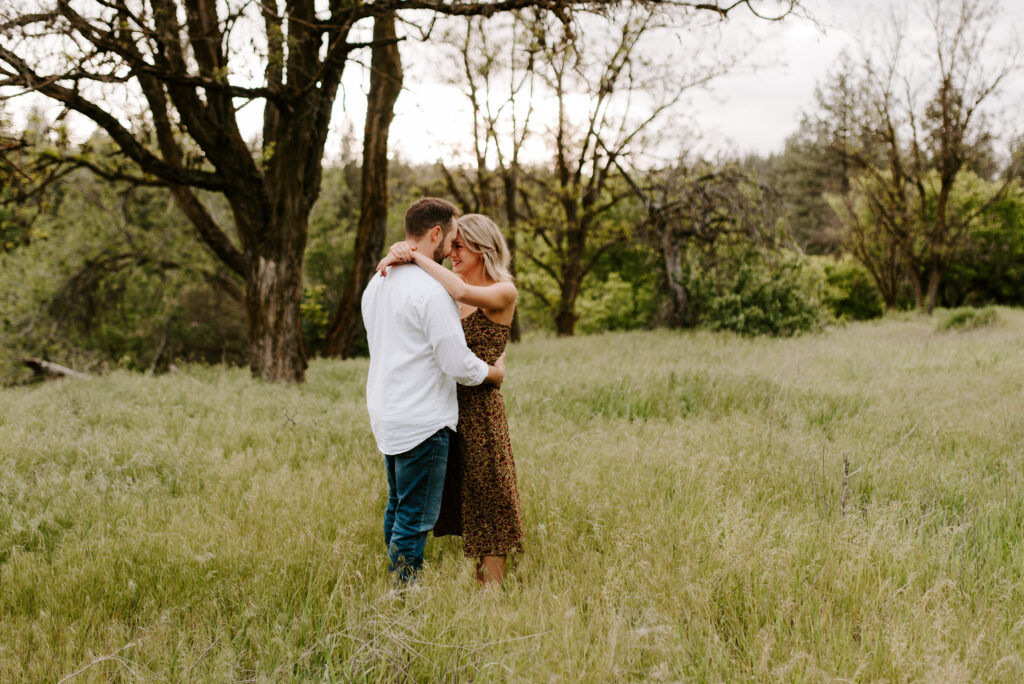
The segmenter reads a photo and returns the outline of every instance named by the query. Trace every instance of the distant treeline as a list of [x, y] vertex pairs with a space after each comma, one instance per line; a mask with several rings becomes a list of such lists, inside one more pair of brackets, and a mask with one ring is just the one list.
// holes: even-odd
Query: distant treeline
[[[144, 25], [170, 16], [123, 16], [96, 10], [110, 32], [89, 31], [70, 7], [12, 22], [6, 89], [19, 85], [50, 98], [99, 126], [87, 143], [73, 142], [62, 119], [36, 115], [23, 130], [13, 130], [0, 102], [0, 376], [6, 383], [24, 378], [20, 360], [39, 357], [84, 370], [113, 365], [156, 372], [185, 361], [249, 364], [255, 376], [300, 383], [310, 355], [349, 356], [365, 351], [357, 303], [373, 263], [401, 235], [404, 208], [417, 197], [436, 194], [498, 221], [509, 240], [521, 296], [512, 337], [536, 331], [565, 335], [658, 326], [703, 326], [751, 335], [789, 335], [815, 330], [835, 320], [875, 318], [890, 309], [1024, 303], [1024, 203], [1021, 130], [997, 129], [997, 93], [1017, 65], [997, 40], [998, 7], [987, 0], [969, 0], [954, 6], [913, 3], [907, 15], [928, 32], [891, 20], [892, 47], [840, 58], [781, 152], [767, 157], [701, 158], [682, 130], [680, 106], [691, 89], [726, 73], [743, 58], [725, 47], [695, 55], [687, 42], [655, 38], [705, 32], [699, 15], [654, 3], [630, 3], [592, 14], [584, 2], [523, 13], [448, 18], [439, 24], [455, 70], [446, 75], [463, 89], [474, 123], [461, 142], [469, 162], [410, 165], [388, 150], [386, 136], [404, 74], [395, 31], [400, 8], [370, 16], [359, 3], [349, 8], [373, 33], [368, 112], [362, 140], [349, 133], [323, 164], [334, 91], [346, 55], [331, 53], [314, 73], [297, 67], [289, 78], [319, 77], [293, 93], [276, 64], [319, 59], [317, 36], [349, 23], [276, 22], [270, 14], [252, 19], [267, 26], [267, 88], [232, 86], [218, 65], [237, 55], [230, 43], [212, 44], [205, 33], [189, 44], [200, 73], [180, 54], [187, 47], [149, 39], [198, 30], [199, 24], [156, 31]], [[38, 42], [29, 27], [48, 20], [70, 51], [90, 43], [134, 80], [149, 115], [116, 118], [77, 87], [82, 78], [110, 84], [112, 71], [37, 74], [52, 47]], [[264, 129], [258, 139], [243, 142], [233, 108], [237, 98], [265, 101]], [[558, 105], [555, 120], [540, 121], [533, 105], [542, 99]], [[523, 161], [527, 141], [549, 152], [544, 161]], [[285, 26], [312, 52], [285, 49]], [[233, 20], [211, 9], [210, 22], [228, 30]], [[21, 49], [38, 51], [39, 67], [16, 54]], [[441, 2], [440, 14], [463, 11]], [[659, 161], [651, 151], [675, 150]]]
[[[625, 201], [600, 226], [609, 243], [585, 278], [577, 301], [576, 331], [583, 333], [651, 327], [704, 325], [743, 333], [785, 335], [811, 330], [836, 319], [865, 319], [882, 315], [885, 303], [875, 282], [850, 247], [831, 181], [828, 151], [795, 136], [781, 155], [658, 171], [662, 177], [686, 187], [670, 215], [653, 217], [636, 197]], [[54, 358], [83, 369], [112, 365], [161, 372], [173, 363], [194, 362], [245, 364], [247, 346], [243, 280], [227, 271], [192, 236], [191, 227], [165, 190], [104, 181], [83, 168], [66, 172], [27, 202], [7, 203], [1, 217], [4, 245], [0, 307], [5, 379], [25, 377], [17, 362], [25, 356]], [[935, 296], [938, 306], [1024, 304], [1024, 194], [1015, 182], [974, 223]], [[330, 318], [351, 263], [359, 194], [359, 163], [352, 159], [328, 169], [310, 222], [301, 327], [310, 355], [321, 351]], [[542, 259], [558, 259], [529, 220], [522, 222], [516, 235], [521, 327], [525, 331], [555, 331], [559, 292]], [[444, 171], [434, 165], [408, 165], [398, 161], [391, 163], [388, 243], [401, 239], [403, 209], [415, 198], [427, 194], [450, 196]], [[999, 180], [987, 180], [971, 172], [956, 186], [958, 205], [976, 205], [999, 189]], [[902, 277], [894, 306], [911, 309], [916, 303], [908, 277]], [[215, 211], [229, 211], [216, 195], [204, 198]]]

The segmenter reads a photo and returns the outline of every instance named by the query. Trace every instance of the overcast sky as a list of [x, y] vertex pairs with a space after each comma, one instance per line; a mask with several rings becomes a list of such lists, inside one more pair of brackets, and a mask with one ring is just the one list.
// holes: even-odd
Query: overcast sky
[[[785, 139], [795, 131], [802, 111], [812, 109], [815, 86], [826, 74], [845, 47], [857, 51], [858, 41], [877, 32], [877, 23], [884, 10], [885, 0], [805, 0], [804, 4], [814, 20], [793, 17], [777, 23], [763, 22], [738, 9], [732, 18], [713, 29], [722, 43], [753, 40], [755, 46], [746, 66], [717, 81], [710, 92], [696, 92], [687, 108], [701, 130], [703, 145], [711, 151], [741, 154], [749, 152], [768, 153], [781, 150]], [[440, 86], [429, 79], [406, 81], [406, 89], [398, 100], [391, 138], [393, 152], [410, 161], [432, 161], [449, 152], [451, 142], [466, 138], [470, 117], [464, 105], [438, 110]], [[999, 0], [1009, 27], [1024, 27], [1024, 0]], [[1019, 112], [1024, 92], [1019, 73], [1015, 81], [1006, 84], [1006, 98]], [[350, 97], [346, 112], [360, 131], [364, 104]], [[452, 102], [460, 97], [453, 91]]]
[[[776, 24], [755, 19], [739, 7], [727, 21], [707, 27], [709, 47], [751, 44], [752, 50], [746, 65], [717, 81], [710, 92], [696, 92], [687, 102], [685, 112], [699, 128], [702, 151], [741, 154], [752, 152], [763, 154], [781, 150], [786, 137], [795, 131], [801, 112], [812, 108], [815, 85], [824, 77], [844, 48], [857, 49], [858, 40], [876, 33], [886, 0], [803, 0], [814, 21], [794, 16]], [[398, 101], [390, 138], [392, 154], [412, 162], [430, 162], [454, 156], [457, 144], [468, 142], [471, 119], [461, 94], [438, 83], [425, 65], [437, 60], [416, 58], [418, 47], [410, 41], [402, 46], [406, 70], [405, 87]], [[352, 130], [356, 139], [361, 139], [367, 84], [365, 71], [352, 64], [346, 71], [326, 154], [328, 162], [339, 157], [341, 131]], [[1003, 87], [1005, 108], [1016, 116], [1024, 106], [1024, 80], [1020, 73]], [[998, 0], [1006, 19], [1001, 28], [1010, 33], [1024, 26], [1024, 0]], [[245, 137], [255, 137], [261, 127], [262, 106], [253, 103], [239, 113]], [[17, 115], [33, 99], [25, 98], [11, 104], [10, 111]], [[92, 124], [77, 122], [83, 136], [93, 129]], [[545, 149], [536, 147], [536, 156], [549, 156]], [[685, 125], [681, 115], [678, 127]]]
[[[852, 43], [857, 16], [837, 5], [856, 3], [868, 5], [872, 0], [853, 0], [843, 3], [832, 0], [811, 0], [808, 4], [815, 14], [816, 22], [793, 17], [778, 23], [767, 23], [736, 10], [728, 21], [707, 28], [709, 46], [753, 43], [752, 52], [742, 65], [716, 81], [708, 91], [696, 91], [688, 99], [684, 112], [693, 117], [702, 134], [702, 143], [718, 151], [767, 153], [781, 148], [784, 140], [795, 128], [801, 110], [812, 103], [815, 84], [845, 47]], [[451, 90], [450, 106], [442, 107], [443, 99], [435, 97], [444, 87], [428, 79], [407, 79], [406, 87], [397, 104], [391, 136], [392, 149], [406, 160], [433, 161], [452, 143], [464, 138], [471, 118], [457, 91]], [[365, 105], [350, 97], [346, 106], [349, 115], [360, 122]]]

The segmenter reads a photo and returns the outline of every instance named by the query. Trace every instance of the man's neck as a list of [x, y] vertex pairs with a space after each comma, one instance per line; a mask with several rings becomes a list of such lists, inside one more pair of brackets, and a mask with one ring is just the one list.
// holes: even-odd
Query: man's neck
[[426, 255], [432, 258], [433, 256], [434, 248], [428, 236], [425, 235], [418, 238], [414, 237], [406, 236], [406, 242], [410, 245], [415, 247], [415, 251]]

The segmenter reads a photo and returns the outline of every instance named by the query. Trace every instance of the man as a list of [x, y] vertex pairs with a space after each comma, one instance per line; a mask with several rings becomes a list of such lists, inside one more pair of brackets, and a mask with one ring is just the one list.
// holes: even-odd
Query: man
[[[390, 563], [400, 585], [412, 581], [422, 566], [425, 542], [438, 517], [446, 469], [449, 440], [459, 418], [455, 384], [476, 385], [489, 382], [500, 385], [505, 373], [503, 360], [490, 367], [467, 348], [457, 305], [441, 284], [417, 267], [393, 267], [386, 278], [372, 277], [362, 296], [362, 313], [371, 354], [366, 393], [371, 425], [379, 449], [385, 457], [389, 494], [384, 520], [384, 532]], [[422, 198], [411, 205], [405, 215], [406, 240], [422, 253], [431, 254], [439, 264], [449, 253], [456, 230], [457, 208], [449, 202], [435, 198]]]

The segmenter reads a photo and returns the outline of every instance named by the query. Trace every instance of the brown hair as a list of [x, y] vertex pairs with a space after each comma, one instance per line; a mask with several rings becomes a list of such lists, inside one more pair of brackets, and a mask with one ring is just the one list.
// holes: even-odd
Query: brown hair
[[440, 226], [445, 236], [454, 228], [454, 220], [459, 216], [459, 211], [455, 205], [443, 199], [431, 197], [424, 197], [414, 202], [408, 209], [405, 215], [405, 230], [407, 237], [420, 238], [434, 226]]

